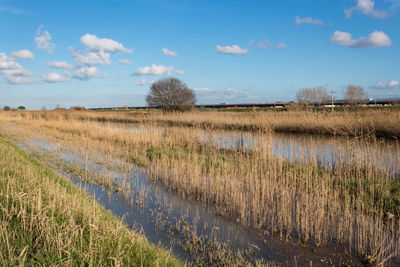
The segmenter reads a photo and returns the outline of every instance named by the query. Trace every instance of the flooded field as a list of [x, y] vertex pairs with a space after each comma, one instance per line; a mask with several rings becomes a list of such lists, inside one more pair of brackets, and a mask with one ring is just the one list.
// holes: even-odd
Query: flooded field
[[19, 145], [50, 166], [62, 173], [83, 189], [96, 198], [99, 203], [119, 217], [131, 227], [143, 233], [149, 241], [171, 249], [175, 255], [194, 264], [223, 265], [269, 264], [298, 265], [348, 265], [360, 266], [367, 264], [396, 265], [399, 259], [398, 184], [399, 146], [396, 141], [379, 139], [369, 140], [339, 137], [217, 130], [209, 130], [181, 127], [162, 127], [150, 124], [44, 121], [5, 121], [1, 131], [13, 136]]

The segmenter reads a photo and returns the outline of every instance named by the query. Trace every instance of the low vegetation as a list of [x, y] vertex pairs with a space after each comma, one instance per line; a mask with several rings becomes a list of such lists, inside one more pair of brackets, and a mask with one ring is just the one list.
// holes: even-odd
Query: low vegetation
[[131, 231], [86, 194], [63, 177], [41, 164], [19, 148], [0, 136], [0, 266], [30, 265], [49, 266], [53, 265], [108, 266], [175, 266], [182, 265], [167, 252], [148, 243], [144, 237]]

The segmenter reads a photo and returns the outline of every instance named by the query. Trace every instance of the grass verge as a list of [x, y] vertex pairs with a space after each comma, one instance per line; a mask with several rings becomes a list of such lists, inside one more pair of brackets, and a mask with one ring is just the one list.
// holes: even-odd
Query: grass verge
[[101, 266], [105, 265], [150, 266], [181, 266], [180, 262], [163, 249], [152, 245], [142, 236], [132, 231], [95, 201], [65, 178], [40, 163], [25, 152], [4, 138], [0, 136], [0, 266], [29, 265], [41, 265], [45, 266], [56, 265], [96, 265]]

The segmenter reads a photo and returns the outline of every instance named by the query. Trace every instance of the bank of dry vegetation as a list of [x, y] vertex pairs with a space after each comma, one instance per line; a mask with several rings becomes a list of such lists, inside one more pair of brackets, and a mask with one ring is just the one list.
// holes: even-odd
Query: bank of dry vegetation
[[[360, 154], [372, 152], [361, 150], [358, 145], [359, 140], [349, 140], [347, 145], [351, 153], [336, 153], [337, 163], [327, 170], [306, 160], [293, 163], [272, 157], [272, 148], [269, 136], [272, 131], [308, 132], [317, 134], [365, 136], [378, 142], [374, 137], [383, 135], [397, 137], [400, 133], [400, 112], [368, 111], [357, 113], [341, 113], [335, 114], [302, 112], [284, 113], [257, 113], [241, 114], [201, 113], [197, 112], [182, 114], [144, 113], [40, 112], [6, 113], [1, 116], [2, 120], [9, 125], [18, 125], [21, 129], [18, 134], [26, 136], [40, 135], [71, 148], [83, 148], [89, 151], [100, 151], [110, 159], [122, 159], [129, 163], [147, 167], [149, 178], [179, 193], [184, 197], [189, 197], [214, 205], [220, 213], [244, 225], [256, 228], [266, 234], [279, 234], [288, 238], [321, 246], [332, 244], [350, 250], [372, 264], [381, 265], [400, 260], [399, 218], [400, 212], [400, 182], [392, 170], [377, 167]], [[212, 138], [203, 138], [203, 132], [196, 128], [213, 129], [234, 129], [236, 134], [243, 130], [252, 131], [257, 137], [257, 144], [248, 149], [240, 144], [233, 148], [220, 147]], [[95, 122], [116, 122], [134, 123], [135, 131]], [[387, 159], [398, 164], [398, 156]]]
[[101, 112], [69, 111], [27, 112], [8, 112], [8, 116], [21, 117], [28, 119], [63, 120], [76, 120], [106, 122], [139, 123], [150, 123], [162, 126], [176, 126], [193, 127], [207, 129], [222, 129], [252, 131], [260, 131], [267, 132], [271, 131], [345, 136], [368, 136], [394, 138], [400, 138], [400, 110], [381, 110], [363, 109], [356, 111], [344, 111], [331, 113], [326, 111], [321, 112], [307, 111], [288, 111], [276, 112], [270, 111], [237, 113], [239, 112], [221, 112], [211, 111], [207, 112], [165, 113], [158, 111]]

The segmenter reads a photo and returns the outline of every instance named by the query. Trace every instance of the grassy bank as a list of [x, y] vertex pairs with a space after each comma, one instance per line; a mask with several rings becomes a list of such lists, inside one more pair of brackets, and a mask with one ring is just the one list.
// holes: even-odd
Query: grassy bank
[[131, 231], [85, 193], [63, 177], [41, 164], [26, 153], [0, 136], [0, 266], [31, 265], [49, 266], [54, 265], [80, 265], [101, 266], [105, 265], [152, 266], [176, 266], [182, 264], [162, 249], [149, 244], [144, 237]]

